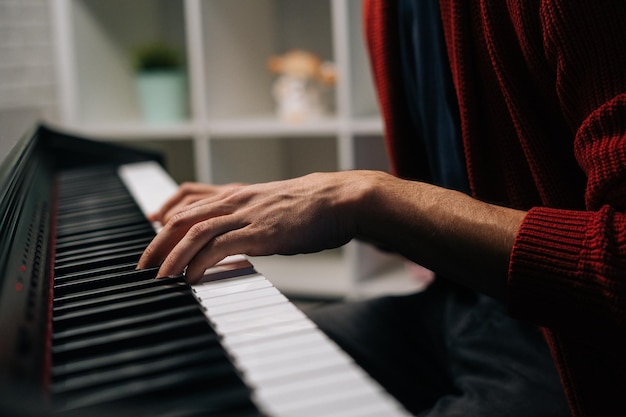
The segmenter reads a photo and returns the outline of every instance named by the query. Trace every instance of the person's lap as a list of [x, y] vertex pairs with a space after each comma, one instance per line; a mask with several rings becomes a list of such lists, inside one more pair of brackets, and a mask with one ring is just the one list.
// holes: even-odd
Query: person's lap
[[413, 413], [420, 416], [482, 416], [568, 416], [569, 411], [556, 370], [543, 337], [535, 326], [509, 318], [500, 304], [492, 299], [446, 282], [440, 278], [424, 292], [406, 296], [386, 297], [366, 301], [339, 303], [308, 311], [313, 321], [355, 359], [365, 370]]

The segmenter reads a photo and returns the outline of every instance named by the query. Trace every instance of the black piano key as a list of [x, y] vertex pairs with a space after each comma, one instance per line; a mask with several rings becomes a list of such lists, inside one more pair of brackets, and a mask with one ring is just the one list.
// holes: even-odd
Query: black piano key
[[185, 303], [196, 302], [192, 295], [187, 292], [179, 291], [170, 291], [170, 292], [153, 296], [152, 297], [112, 303], [102, 306], [91, 308], [87, 307], [79, 310], [64, 314], [58, 314], [53, 317], [53, 328], [66, 328], [70, 326], [76, 326], [91, 323], [101, 322], [114, 319], [132, 314], [140, 314], [147, 311], [184, 305]]
[[181, 336], [167, 340], [163, 340], [157, 343], [147, 345], [135, 346], [125, 349], [119, 349], [113, 352], [109, 352], [96, 356], [92, 356], [80, 359], [73, 359], [69, 361], [62, 361], [55, 357], [55, 362], [50, 373], [53, 381], [62, 380], [72, 375], [81, 374], [88, 372], [98, 372], [98, 370], [135, 362], [153, 357], [164, 356], [192, 351], [203, 348], [211, 347], [219, 343], [216, 334], [209, 332], [202, 332], [195, 335]]
[[57, 234], [58, 239], [80, 235], [84, 235], [88, 233], [96, 233], [102, 231], [107, 231], [117, 227], [131, 227], [137, 225], [145, 225], [145, 218], [142, 214], [133, 213], [129, 214], [122, 214], [108, 218], [98, 219], [89, 219], [82, 221], [77, 221], [70, 224], [58, 225]]
[[99, 192], [94, 192], [94, 190], [83, 187], [72, 187], [71, 191], [66, 183], [62, 185], [63, 190], [59, 194], [59, 208], [63, 210], [71, 210], [89, 205], [94, 205], [100, 202], [104, 202], [118, 200], [131, 200], [123, 186], [119, 183], [111, 183], [109, 184], [98, 184]]
[[[57, 316], [61, 316], [87, 309], [92, 310], [101, 306], [105, 307], [113, 303], [119, 303], [148, 298], [169, 293], [173, 291], [178, 291], [186, 288], [186, 284], [178, 283], [173, 283], [168, 285], [159, 285], [143, 286], [142, 288], [130, 289], [124, 292], [118, 292], [111, 294], [105, 294], [98, 297], [91, 297], [85, 298], [71, 302], [67, 302], [53, 307], [53, 314]], [[184, 285], [185, 287], [179, 288]]]
[[67, 294], [63, 295], [56, 292], [53, 301], [53, 306], [59, 306], [74, 302], [78, 302], [90, 299], [95, 299], [100, 297], [123, 293], [134, 290], [155, 286], [179, 283], [183, 283], [185, 279], [181, 276], [170, 277], [155, 279], [159, 267], [139, 270], [136, 269], [116, 276], [127, 276], [127, 282], [114, 285], [107, 285], [102, 287], [89, 289], [84, 291], [73, 291]]
[[114, 248], [99, 250], [94, 250], [86, 251], [72, 255], [63, 254], [55, 258], [55, 267], [58, 267], [72, 263], [89, 263], [92, 259], [97, 258], [114, 255], [123, 255], [136, 252], [141, 252], [145, 249], [146, 245], [143, 243], [125, 244], [121, 244]]
[[76, 218], [101, 218], [110, 216], [112, 213], [137, 212], [137, 207], [134, 201], [126, 196], [115, 194], [105, 199], [88, 196], [66, 205], [63, 205], [58, 209], [62, 211], [57, 215], [57, 222], [71, 222]]
[[[184, 369], [135, 379], [86, 392], [82, 395], [54, 398], [58, 402], [62, 402], [61, 411], [71, 410], [103, 404], [111, 404], [115, 402], [141, 397], [151, 397], [151, 401], [155, 401], [159, 403], [168, 397], [174, 397], [192, 392], [196, 392], [201, 389], [205, 391], [206, 396], [204, 407], [213, 407], [217, 410], [223, 410], [230, 406], [236, 406], [242, 401], [249, 401], [249, 391], [240, 382], [230, 366], [223, 365]], [[234, 386], [233, 388], [221, 389], [217, 393], [210, 392], [225, 386]]]
[[111, 282], [111, 284], [130, 282], [126, 274], [132, 274], [136, 269], [136, 263], [132, 262], [112, 266], [97, 268], [85, 271], [80, 271], [60, 276], [54, 276], [54, 282], [55, 294], [60, 295], [64, 295], [70, 292], [75, 291], [87, 290], [91, 288], [98, 288], [97, 282], [102, 280], [101, 286], [107, 285], [106, 282]]
[[88, 260], [84, 260], [73, 262], [68, 262], [54, 267], [54, 274], [60, 276], [75, 272], [88, 270], [115, 265], [122, 263], [127, 263], [138, 262], [144, 250], [143, 248], [138, 250], [136, 249], [127, 253], [110, 255], [102, 255], [98, 257], [94, 257]]
[[139, 223], [131, 227], [112, 228], [106, 231], [93, 232], [57, 239], [56, 246], [57, 251], [61, 253], [65, 250], [69, 250], [90, 245], [110, 243], [121, 242], [141, 237], [149, 236], [154, 237], [154, 231], [150, 225], [146, 222]]
[[56, 262], [62, 261], [73, 256], [79, 256], [83, 254], [87, 254], [110, 250], [112, 251], [123, 248], [139, 245], [147, 246], [153, 238], [151, 237], [142, 237], [133, 239], [126, 241], [92, 245], [76, 248], [72, 250], [66, 250], [60, 253], [56, 252]]
[[99, 213], [106, 213], [113, 209], [126, 207], [130, 210], [137, 212], [137, 207], [135, 201], [124, 195], [120, 195], [118, 191], [111, 191], [109, 195], [86, 195], [59, 201], [57, 220], [62, 222], [71, 221], [76, 216], [83, 216], [87, 215], [97, 217], [105, 217]]
[[102, 370], [68, 378], [55, 383], [51, 387], [51, 394], [57, 395], [75, 391], [82, 391], [101, 386], [133, 380], [150, 375], [164, 373], [190, 367], [209, 366], [213, 367], [225, 364], [230, 368], [230, 363], [225, 353], [219, 349], [205, 349], [195, 351], [177, 355], [163, 356], [141, 360], [106, 370]]
[[203, 316], [198, 314], [188, 317], [142, 326], [136, 328], [124, 329], [108, 333], [104, 333], [100, 336], [81, 338], [65, 343], [57, 343], [52, 346], [53, 360], [61, 362], [72, 361], [89, 357], [107, 355], [122, 350], [149, 345], [180, 336], [186, 336], [203, 332], [209, 334], [213, 333], [212, 329], [208, 324]]
[[61, 329], [53, 329], [52, 340], [53, 344], [60, 344], [80, 338], [91, 337], [114, 331], [130, 328], [137, 328], [143, 325], [186, 317], [190, 317], [197, 314], [200, 308], [198, 305], [190, 304], [156, 311], [152, 311], [127, 317], [119, 318], [103, 322], [93, 323]]

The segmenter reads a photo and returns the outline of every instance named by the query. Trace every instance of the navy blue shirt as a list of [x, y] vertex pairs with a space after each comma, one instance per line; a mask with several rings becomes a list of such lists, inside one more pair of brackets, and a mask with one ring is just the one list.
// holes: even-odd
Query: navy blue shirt
[[415, 130], [419, 132], [427, 151], [432, 180], [435, 184], [469, 193], [467, 174], [459, 126], [458, 109], [445, 46], [438, 0], [398, 0], [401, 59], [407, 104]]

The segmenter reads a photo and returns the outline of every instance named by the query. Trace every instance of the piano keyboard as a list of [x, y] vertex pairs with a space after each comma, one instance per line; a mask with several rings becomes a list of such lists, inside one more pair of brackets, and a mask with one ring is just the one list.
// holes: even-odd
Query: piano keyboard
[[156, 269], [137, 271], [134, 265], [159, 226], [148, 224], [144, 215], [156, 210], [177, 187], [158, 164], [149, 162], [122, 166], [117, 173], [110, 168], [91, 168], [60, 174], [54, 287], [50, 395], [57, 410], [72, 412], [91, 410], [119, 412], [141, 407], [141, 413], [153, 415], [294, 416], [404, 416], [409, 414], [341, 350], [242, 256], [233, 256], [206, 271], [204, 281], [191, 287], [180, 277], [154, 280]]

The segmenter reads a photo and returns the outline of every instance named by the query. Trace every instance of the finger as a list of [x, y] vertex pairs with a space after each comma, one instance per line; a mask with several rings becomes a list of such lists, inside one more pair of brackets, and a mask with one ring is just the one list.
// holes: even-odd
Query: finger
[[169, 222], [164, 227], [153, 239], [144, 251], [137, 264], [137, 269], [142, 269], [156, 266], [161, 264], [167, 255], [172, 249], [183, 237], [194, 224], [212, 217], [211, 207], [196, 206], [198, 207], [191, 207], [180, 212]]
[[250, 241], [250, 233], [247, 226], [242, 228], [229, 231], [216, 236], [211, 240], [188, 262], [185, 277], [188, 283], [193, 284], [199, 282], [202, 278], [206, 269], [213, 266], [230, 255], [248, 254], [248, 245]]
[[[224, 215], [194, 224], [185, 235], [173, 248], [164, 260], [157, 274], [160, 277], [180, 274], [199, 253], [204, 253], [203, 250], [209, 243], [218, 237], [233, 230], [246, 226], [234, 216], [230, 216]], [[211, 264], [206, 264], [205, 269], [219, 261], [221, 259], [217, 259]]]
[[206, 190], [209, 187], [205, 184], [189, 182], [185, 182], [179, 186], [175, 193], [169, 198], [166, 201], [161, 207], [158, 212], [152, 215], [153, 219], [152, 221], [161, 221], [164, 225], [163, 219], [165, 214], [172, 211], [173, 208], [179, 205], [182, 200], [189, 194], [199, 194]]
[[205, 198], [206, 198], [206, 194], [193, 194], [191, 195], [187, 195], [175, 205], [170, 209], [161, 214], [160, 217], [161, 224], [164, 225], [168, 223], [171, 218], [186, 207], [191, 205]]

